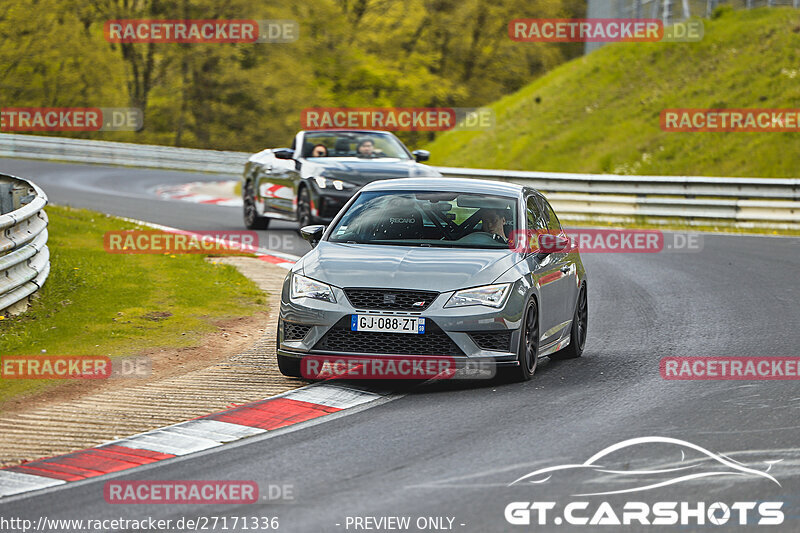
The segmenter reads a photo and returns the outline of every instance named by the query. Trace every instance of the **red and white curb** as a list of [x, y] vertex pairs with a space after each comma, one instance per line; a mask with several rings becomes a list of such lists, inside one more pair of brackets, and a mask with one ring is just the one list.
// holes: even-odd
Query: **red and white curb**
[[[230, 243], [223, 239], [218, 239], [214, 239], [214, 241], [224, 246], [229, 246], [246, 252], [253, 253], [258, 259], [275, 265], [285, 269], [290, 270], [300, 257], [298, 256], [268, 249], [252, 247], [244, 247], [239, 243]], [[190, 231], [125, 217], [116, 217], [118, 219], [166, 232], [171, 233], [202, 237], [202, 235]]]
[[218, 181], [216, 182], [194, 182], [175, 185], [167, 185], [156, 187], [153, 192], [162, 199], [171, 200], [184, 201], [194, 203], [214, 205], [230, 207], [241, 207], [243, 203], [241, 198], [228, 196], [222, 196], [198, 192], [198, 189], [219, 188], [229, 188], [232, 190], [237, 181]]
[[[218, 181], [216, 182], [195, 182], [173, 185], [164, 185], [156, 187], [153, 191], [155, 195], [163, 199], [168, 200], [233, 207], [240, 207], [244, 204], [241, 198], [231, 195], [238, 181]], [[262, 202], [266, 198], [285, 200], [297, 203], [292, 187], [265, 182], [261, 182], [259, 194], [255, 201]]]
[[386, 394], [362, 390], [339, 384], [317, 383], [272, 397], [169, 426], [164, 427], [69, 454], [42, 459], [0, 469], [0, 498], [51, 487], [113, 473], [222, 446], [236, 441], [323, 417], [385, 398]]

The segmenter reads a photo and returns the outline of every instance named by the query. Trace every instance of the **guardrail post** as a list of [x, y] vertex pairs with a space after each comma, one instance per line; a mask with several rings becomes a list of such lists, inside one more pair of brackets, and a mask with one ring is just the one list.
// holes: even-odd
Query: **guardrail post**
[[662, 21], [665, 26], [670, 24], [670, 21], [672, 17], [672, 0], [663, 0]]
[[642, 17], [642, 0], [634, 0], [634, 18], [639, 19], [643, 18]]

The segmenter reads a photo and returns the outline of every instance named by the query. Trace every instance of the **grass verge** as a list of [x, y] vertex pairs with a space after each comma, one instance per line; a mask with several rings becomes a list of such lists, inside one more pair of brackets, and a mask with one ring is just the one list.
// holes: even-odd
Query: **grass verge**
[[789, 8], [764, 8], [743, 11], [719, 10], [713, 20], [705, 20], [705, 39], [695, 43], [616, 43], [562, 65], [517, 92], [488, 106], [496, 112], [496, 128], [483, 132], [446, 132], [428, 145], [434, 165], [479, 168], [644, 175], [682, 175], [791, 178], [798, 176], [795, 159], [788, 154], [796, 153], [797, 133], [678, 133], [661, 131], [659, 116], [664, 108], [738, 108], [795, 109], [800, 103], [800, 45], [800, 11]]
[[[65, 207], [50, 206], [46, 209], [50, 219], [48, 244], [51, 254], [51, 274], [25, 314], [0, 320], [0, 355], [104, 355], [112, 357], [134, 355], [150, 349], [198, 346], [205, 334], [215, 331], [217, 323], [226, 319], [251, 315], [264, 308], [266, 296], [255, 285], [231, 266], [209, 263], [203, 255], [130, 255], [108, 254], [103, 247], [103, 236], [106, 231], [144, 228], [101, 213]], [[4, 380], [0, 381], [0, 403], [20, 394], [33, 392], [57, 384], [60, 380]]]

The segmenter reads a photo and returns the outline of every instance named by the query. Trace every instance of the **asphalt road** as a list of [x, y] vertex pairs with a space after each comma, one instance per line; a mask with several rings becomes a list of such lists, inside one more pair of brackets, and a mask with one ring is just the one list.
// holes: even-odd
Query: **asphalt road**
[[[140, 169], [0, 158], [0, 173], [32, 178], [47, 194], [52, 203], [93, 209], [116, 215], [188, 230], [243, 231], [242, 209], [159, 199], [152, 191], [158, 186], [203, 181], [212, 182], [227, 178], [214, 174]], [[259, 231], [259, 242], [262, 247], [301, 256], [311, 248], [300, 238], [296, 230], [298, 224], [278, 221], [272, 223], [269, 231]], [[240, 176], [231, 176], [226, 179], [238, 179]]]
[[[659, 374], [659, 360], [666, 356], [797, 356], [800, 342], [797, 274], [800, 270], [800, 239], [705, 235], [703, 250], [695, 253], [623, 254], [584, 254], [589, 277], [590, 317], [587, 348], [582, 359], [557, 363], [543, 360], [533, 381], [520, 384], [452, 383], [404, 389], [394, 401], [283, 432], [124, 473], [118, 479], [202, 479], [255, 480], [265, 492], [268, 485], [293, 485], [293, 499], [238, 506], [214, 505], [108, 505], [103, 498], [104, 478], [81, 482], [0, 503], [0, 517], [100, 519], [105, 518], [172, 518], [204, 516], [278, 516], [281, 532], [390, 531], [388, 527], [354, 529], [354, 517], [411, 517], [410, 531], [443, 529], [417, 528], [418, 517], [452, 517], [452, 530], [468, 532], [534, 531], [653, 531], [760, 530], [793, 532], [800, 530], [800, 385], [795, 381], [665, 381]], [[240, 229], [239, 209], [161, 202], [146, 193], [149, 186], [201, 179], [203, 175], [0, 160], [0, 171], [34, 178], [56, 202], [86, 207], [188, 229]], [[507, 504], [518, 501], [555, 503], [558, 516], [568, 502], [588, 502], [588, 509], [575, 513], [589, 517], [607, 501], [619, 519], [627, 503], [683, 502], [690, 509], [716, 502], [780, 502], [784, 520], [779, 526], [757, 525], [760, 513], [750, 510], [745, 525], [738, 525], [738, 513], [724, 527], [689, 519], [688, 525], [555, 525], [552, 514], [545, 525], [538, 525], [535, 511], [532, 525], [512, 525], [503, 517]], [[533, 470], [565, 464], [579, 465], [598, 452], [625, 439], [658, 436], [684, 440], [770, 474], [775, 480], [740, 473], [707, 477], [644, 491], [598, 496], [575, 495], [619, 490], [632, 482], [614, 471], [636, 467], [662, 471], [681, 459], [680, 452], [667, 444], [643, 445], [619, 451], [602, 472], [566, 468], [540, 484], [508, 485]], [[653, 473], [639, 487], [658, 481]]]

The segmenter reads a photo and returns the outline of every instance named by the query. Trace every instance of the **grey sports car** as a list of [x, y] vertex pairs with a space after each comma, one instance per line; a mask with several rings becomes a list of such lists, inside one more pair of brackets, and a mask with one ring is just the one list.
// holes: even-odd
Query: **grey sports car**
[[579, 357], [585, 347], [588, 316], [586, 274], [577, 249], [571, 246], [554, 211], [543, 195], [531, 188], [501, 182], [448, 178], [407, 179], [376, 181], [360, 189], [328, 226], [305, 226], [300, 232], [315, 247], [293, 266], [283, 285], [277, 339], [277, 359], [284, 375], [300, 376], [300, 360], [310, 355], [361, 356], [373, 358], [400, 356], [448, 356], [459, 362], [486, 362], [519, 381], [532, 378], [540, 356], [562, 359]]

